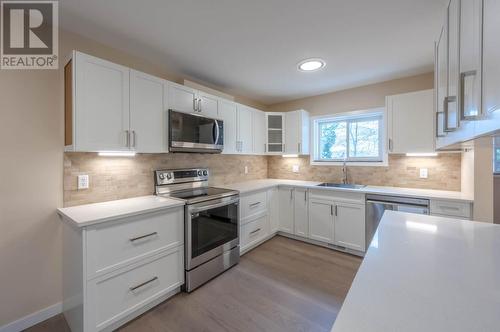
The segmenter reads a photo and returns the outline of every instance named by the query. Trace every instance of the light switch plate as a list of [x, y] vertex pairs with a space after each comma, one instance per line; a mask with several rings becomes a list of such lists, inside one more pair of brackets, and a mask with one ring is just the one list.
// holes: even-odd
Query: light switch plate
[[292, 170], [294, 173], [298, 173], [299, 171], [299, 165], [294, 165], [292, 166]]
[[89, 188], [89, 175], [79, 175], [77, 176], [78, 180], [78, 184], [77, 188], [78, 190], [87, 189]]
[[428, 169], [426, 168], [421, 168], [420, 171], [420, 178], [426, 179], [427, 177], [428, 179]]

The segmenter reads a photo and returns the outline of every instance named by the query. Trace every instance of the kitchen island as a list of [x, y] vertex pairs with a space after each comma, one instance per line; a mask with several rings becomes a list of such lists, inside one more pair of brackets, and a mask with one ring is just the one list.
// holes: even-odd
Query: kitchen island
[[500, 331], [500, 226], [492, 224], [397, 212], [387, 211], [382, 220], [333, 327], [331, 332], [341, 332], [440, 331]]

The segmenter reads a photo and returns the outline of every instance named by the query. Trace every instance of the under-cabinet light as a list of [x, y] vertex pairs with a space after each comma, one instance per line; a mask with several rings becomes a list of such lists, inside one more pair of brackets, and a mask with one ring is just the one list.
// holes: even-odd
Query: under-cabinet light
[[285, 154], [281, 156], [284, 158], [298, 158], [298, 154]]
[[134, 157], [136, 154], [136, 152], [132, 151], [104, 151], [98, 153], [99, 156], [112, 157]]
[[409, 157], [434, 157], [438, 156], [438, 153], [406, 153], [406, 156]]

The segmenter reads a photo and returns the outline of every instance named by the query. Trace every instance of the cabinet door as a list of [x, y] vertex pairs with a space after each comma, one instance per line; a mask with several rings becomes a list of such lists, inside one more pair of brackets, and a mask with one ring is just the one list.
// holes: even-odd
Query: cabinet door
[[459, 47], [459, 0], [451, 0], [448, 9], [448, 95], [445, 104], [445, 118], [446, 130], [451, 131], [456, 130], [459, 126]]
[[461, 115], [463, 119], [474, 118], [481, 114], [481, 85], [482, 39], [482, 6], [483, 0], [469, 0], [460, 2], [460, 88], [461, 104], [460, 102]]
[[300, 117], [299, 111], [289, 112], [285, 113], [285, 154], [299, 154], [299, 133], [300, 135], [299, 126], [299, 115]]
[[299, 121], [299, 129], [300, 133], [299, 138], [299, 154], [304, 155], [308, 155], [310, 150], [309, 151], [310, 141], [310, 116], [308, 112], [304, 110], [300, 110], [299, 113], [300, 120]]
[[293, 188], [279, 188], [279, 207], [280, 211], [279, 218], [279, 229], [284, 232], [292, 234], [294, 233], [294, 205]]
[[265, 113], [261, 111], [255, 109], [253, 112], [253, 153], [255, 154], [264, 155], [266, 151], [266, 139], [265, 141], [266, 133], [266, 120]]
[[268, 215], [270, 227], [270, 233], [276, 233], [279, 229], [280, 222], [279, 217], [279, 211], [280, 211], [279, 207], [280, 201], [279, 196], [279, 192], [278, 188], [273, 188], [268, 191], [267, 195], [268, 201]]
[[334, 237], [334, 216], [333, 212], [334, 208], [334, 203], [329, 201], [311, 198], [309, 201], [309, 237], [311, 239], [328, 243], [333, 243]]
[[218, 114], [218, 98], [212, 95], [203, 92], [199, 92], [198, 94], [199, 104], [199, 113], [205, 116], [212, 118], [217, 118]]
[[308, 227], [309, 222], [308, 217], [308, 190], [296, 188], [294, 192], [294, 234], [300, 236], [304, 237], [308, 237], [309, 234]]
[[223, 132], [223, 137], [224, 145], [223, 154], [237, 154], [237, 148], [236, 144], [237, 138], [237, 107], [236, 103], [228, 101], [221, 100], [219, 104], [218, 113], [218, 118], [222, 119], [224, 127]]
[[436, 98], [437, 114], [436, 133], [437, 137], [442, 137], [446, 135], [445, 126], [444, 106], [448, 92], [448, 59], [447, 36], [447, 24], [445, 24], [442, 29], [436, 47], [436, 86]]
[[282, 154], [284, 151], [284, 126], [285, 126], [283, 113], [266, 113], [266, 120], [267, 142], [267, 148], [266, 150], [268, 154]]
[[365, 251], [365, 209], [364, 205], [347, 204], [343, 203], [337, 203], [335, 209], [335, 216], [334, 227], [335, 231], [334, 238], [334, 244], [340, 246], [360, 251]]
[[422, 153], [434, 151], [434, 137], [433, 126], [428, 125], [433, 123], [434, 119], [433, 99], [434, 97], [433, 89], [397, 95], [387, 97], [387, 105], [389, 120], [389, 137], [391, 141], [389, 152], [398, 154], [409, 153]]
[[238, 152], [245, 154], [251, 154], [253, 151], [253, 140], [252, 109], [242, 105], [238, 105], [238, 140], [237, 144]]
[[143, 73], [131, 69], [130, 80], [130, 127], [132, 135], [131, 140], [131, 147], [141, 153], [163, 153], [168, 152], [167, 135], [168, 130], [167, 123], [167, 105], [166, 100], [167, 94], [166, 81], [162, 79]]
[[76, 51], [74, 59], [75, 63], [75, 97], [75, 151], [91, 152], [96, 151], [114, 151], [129, 150], [129, 78], [130, 72], [129, 68], [87, 55]]
[[181, 112], [190, 113], [195, 112], [196, 105], [197, 101], [196, 96], [197, 91], [189, 87], [184, 86], [174, 83], [170, 83], [168, 89], [169, 99], [168, 97], [169, 105], [169, 109]]

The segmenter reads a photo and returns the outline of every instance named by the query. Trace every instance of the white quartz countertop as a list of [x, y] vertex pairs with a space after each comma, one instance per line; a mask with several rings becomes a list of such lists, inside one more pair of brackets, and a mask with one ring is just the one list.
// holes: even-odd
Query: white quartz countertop
[[334, 324], [331, 332], [390, 332], [394, 331], [421, 332], [500, 331], [500, 225], [387, 211], [382, 218], [376, 234], [369, 248]]
[[274, 187], [279, 185], [286, 186], [306, 187], [310, 189], [325, 190], [356, 192], [368, 194], [373, 194], [390, 195], [410, 197], [434, 199], [441, 199], [451, 201], [460, 201], [473, 202], [474, 198], [461, 192], [423, 189], [419, 189], [395, 187], [373, 186], [367, 186], [360, 189], [338, 188], [318, 187], [316, 186], [322, 182], [278, 179], [263, 179], [259, 180], [247, 181], [222, 186], [222, 187], [239, 191], [243, 194]]
[[59, 208], [58, 212], [61, 216], [63, 220], [69, 222], [78, 227], [82, 227], [104, 222], [117, 219], [161, 210], [185, 205], [184, 201], [155, 196], [143, 196], [134, 198], [91, 204], [82, 205], [64, 208]]

